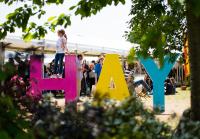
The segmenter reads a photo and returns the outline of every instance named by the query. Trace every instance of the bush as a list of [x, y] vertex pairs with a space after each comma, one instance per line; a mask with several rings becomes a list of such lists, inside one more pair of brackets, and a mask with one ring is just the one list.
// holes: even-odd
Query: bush
[[22, 78], [17, 75], [16, 72], [17, 72], [15, 68], [11, 64], [7, 64], [4, 66], [4, 70], [0, 70], [0, 139], [28, 139], [26, 138], [32, 139], [34, 138], [30, 126], [30, 119], [26, 110], [26, 106], [25, 108], [21, 103], [22, 97], [25, 93], [26, 85]]
[[25, 111], [21, 110], [17, 103], [13, 103], [13, 101], [11, 97], [5, 96], [1, 96], [0, 99], [0, 139], [25, 139], [30, 138], [28, 139], [33, 139], [32, 132], [30, 128], [30, 121], [27, 119]]
[[120, 104], [110, 101], [99, 103], [102, 106], [96, 106], [84, 104], [84, 109], [81, 111], [76, 111], [76, 104], [70, 104], [66, 107], [66, 111], [60, 113], [60, 109], [51, 104], [50, 101], [45, 101], [39, 105], [37, 112], [34, 115], [33, 121], [34, 129], [34, 133], [37, 139], [54, 138], [69, 139], [67, 138], [78, 139], [91, 139], [95, 138], [100, 139], [111, 139], [109, 138], [118, 139], [127, 139], [131, 138], [140, 139], [165, 139], [171, 137], [171, 131], [170, 127], [166, 124], [157, 120], [156, 119], [153, 112], [144, 108], [141, 102], [140, 102], [133, 97], [130, 98]]
[[171, 132], [171, 128], [165, 123], [158, 121], [155, 117], [153, 112], [147, 109], [145, 109], [140, 101], [133, 97], [131, 97], [126, 100], [118, 107], [113, 106], [105, 111], [102, 122], [102, 129], [103, 129], [101, 134], [99, 134], [98, 138], [109, 139], [111, 138], [116, 139], [128, 139], [132, 138], [139, 139], [165, 139], [170, 138]]
[[190, 115], [191, 111], [192, 110], [189, 109], [185, 110], [181, 119], [178, 125], [176, 131], [175, 129], [175, 133], [173, 137], [175, 139], [199, 139], [200, 137], [200, 121], [192, 121]]
[[[60, 109], [53, 104], [48, 100], [43, 100], [43, 102], [38, 105], [36, 113], [33, 115], [33, 119], [32, 121], [34, 130], [35, 138], [40, 139], [44, 139], [48, 138], [55, 139], [53, 138], [66, 139], [92, 139], [95, 137], [91, 134], [93, 133], [93, 129], [91, 128], [89, 123], [90, 123], [92, 119], [86, 119], [90, 116], [86, 115], [89, 113], [80, 112], [76, 111], [76, 107], [75, 104], [69, 104], [66, 109], [66, 111], [62, 113]], [[91, 108], [90, 111], [92, 110]]]

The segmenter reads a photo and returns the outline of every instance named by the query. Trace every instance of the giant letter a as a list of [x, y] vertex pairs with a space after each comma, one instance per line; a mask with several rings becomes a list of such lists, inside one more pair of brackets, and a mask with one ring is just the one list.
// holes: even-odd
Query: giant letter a
[[98, 93], [100, 97], [105, 97], [114, 99], [118, 100], [122, 100], [130, 95], [129, 94], [129, 93], [127, 85], [125, 81], [124, 75], [122, 69], [122, 67], [119, 60], [119, 56], [115, 54], [107, 54], [104, 61], [101, 73], [96, 89], [96, 93]]

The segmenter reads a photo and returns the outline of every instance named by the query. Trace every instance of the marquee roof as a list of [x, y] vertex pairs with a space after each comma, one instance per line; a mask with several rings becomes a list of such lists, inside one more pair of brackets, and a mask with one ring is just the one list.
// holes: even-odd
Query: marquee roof
[[[56, 42], [52, 40], [34, 40], [30, 42], [24, 42], [20, 37], [14, 36], [8, 36], [7, 38], [3, 40], [3, 42], [8, 44], [9, 43], [9, 45], [7, 45], [5, 49], [7, 50], [18, 51], [31, 51], [42, 52], [46, 54], [56, 53], [55, 52], [55, 46]], [[128, 54], [128, 50], [122, 50], [118, 49], [110, 48], [105, 47], [96, 45], [91, 45], [75, 43], [68, 42], [68, 48], [70, 52], [77, 53], [81, 53], [88, 56], [98, 56], [102, 54], [106, 54], [110, 53], [114, 54], [118, 54], [122, 56], [127, 56]]]

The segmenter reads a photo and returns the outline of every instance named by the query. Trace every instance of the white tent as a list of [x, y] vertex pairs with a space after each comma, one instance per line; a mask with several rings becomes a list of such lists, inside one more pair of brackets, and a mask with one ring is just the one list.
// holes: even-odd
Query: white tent
[[[3, 40], [4, 43], [8, 43], [11, 45], [6, 46], [5, 50], [22, 51], [28, 51], [35, 50], [39, 52], [47, 53], [48, 54], [55, 53], [55, 46], [56, 42], [52, 40], [34, 40], [30, 42], [24, 42], [20, 37], [14, 36], [8, 36], [7, 38]], [[127, 56], [128, 54], [128, 50], [117, 49], [111, 48], [95, 45], [82, 44], [78, 43], [74, 43], [68, 42], [68, 44], [67, 45], [70, 52], [79, 53], [81, 53], [87, 56], [98, 56], [102, 54], [109, 54], [107, 53], [114, 54], [118, 54], [121, 56]]]

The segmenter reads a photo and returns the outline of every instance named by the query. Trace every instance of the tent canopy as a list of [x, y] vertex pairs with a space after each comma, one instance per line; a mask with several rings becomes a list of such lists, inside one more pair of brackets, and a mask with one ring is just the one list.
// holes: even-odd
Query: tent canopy
[[[5, 48], [6, 50], [19, 51], [30, 51], [41, 52], [47, 54], [55, 53], [55, 46], [56, 42], [51, 40], [34, 40], [30, 42], [24, 42], [20, 37], [14, 36], [8, 36], [7, 38], [2, 41], [6, 44], [10, 43]], [[81, 53], [87, 56], [98, 56], [102, 54], [112, 53], [113, 54], [118, 54], [121, 56], [127, 56], [128, 54], [128, 50], [122, 50], [118, 49], [110, 48], [99, 46], [83, 44], [74, 43], [68, 42], [68, 48], [70, 52], [75, 53]]]

